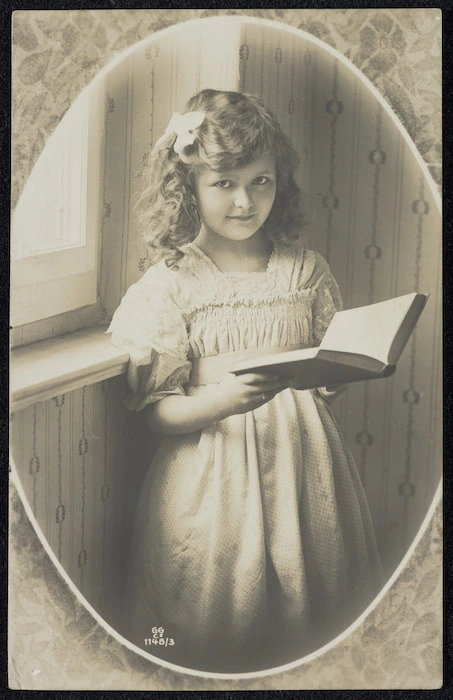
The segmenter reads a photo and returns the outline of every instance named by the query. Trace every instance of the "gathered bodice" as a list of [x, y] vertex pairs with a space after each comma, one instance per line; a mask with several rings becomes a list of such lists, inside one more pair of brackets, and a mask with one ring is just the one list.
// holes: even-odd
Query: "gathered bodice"
[[262, 298], [252, 280], [247, 280], [250, 286], [248, 290], [241, 286], [241, 294], [225, 303], [213, 302], [196, 306], [184, 313], [187, 326], [190, 349], [188, 358], [197, 358], [246, 349], [301, 344], [312, 345], [312, 317], [311, 308], [315, 293], [308, 289]]
[[[183, 315], [188, 333], [189, 347], [189, 358], [205, 357], [240, 350], [300, 344], [313, 345], [312, 318], [312, 305], [317, 293], [310, 287], [300, 287], [300, 269], [294, 274], [281, 250], [275, 246], [265, 272], [223, 273], [216, 266], [194, 243], [186, 245], [187, 265], [205, 270], [210, 280], [210, 290], [206, 295], [202, 284], [188, 286], [189, 293], [184, 300]], [[306, 273], [314, 268], [314, 260], [306, 253]]]

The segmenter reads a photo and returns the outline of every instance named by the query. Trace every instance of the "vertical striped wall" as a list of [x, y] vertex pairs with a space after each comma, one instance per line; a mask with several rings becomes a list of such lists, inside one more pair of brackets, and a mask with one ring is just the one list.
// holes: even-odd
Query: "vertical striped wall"
[[142, 46], [107, 75], [102, 88], [105, 93], [105, 136], [102, 160], [105, 173], [103, 215], [100, 223], [101, 237], [101, 319], [109, 320], [126, 289], [139, 278], [149, 265], [146, 246], [137, 234], [133, 208], [138, 192], [138, 176], [146, 162], [154, 144], [163, 133], [173, 112], [182, 111], [187, 99], [202, 88], [234, 89], [238, 82], [238, 68], [239, 32], [236, 26], [224, 26], [221, 33], [203, 31], [196, 25], [166, 37]]
[[[137, 235], [133, 214], [139, 172], [174, 110], [180, 110], [193, 92], [206, 87], [253, 90], [263, 94], [301, 155], [300, 183], [305, 193], [309, 226], [304, 233], [307, 243], [327, 257], [349, 307], [416, 290], [431, 292], [429, 303], [393, 379], [353, 386], [338, 403], [337, 414], [360, 471], [374, 520], [385, 565], [389, 573], [401, 558], [422, 521], [440, 475], [439, 399], [440, 373], [440, 220], [431, 192], [409, 147], [388, 115], [361, 81], [332, 56], [302, 37], [275, 28], [244, 21], [210, 32], [205, 26], [179, 27], [140, 46], [106, 75], [98, 88], [104, 95], [101, 198], [99, 295], [102, 321], [108, 321], [127, 287], [138, 279], [149, 265], [146, 248]], [[125, 383], [119, 378], [41, 403], [13, 416], [12, 439], [14, 459], [31, 506], [56, 555], [85, 596], [109, 620], [120, 592], [132, 507], [142, 473], [140, 424], [123, 409]], [[24, 341], [35, 339], [24, 328]], [[51, 321], [53, 331], [64, 318]]]
[[127, 391], [124, 376], [80, 389], [34, 405], [13, 415], [11, 429], [14, 462], [32, 511], [57, 558], [87, 600], [109, 621], [113, 621], [121, 594], [136, 485], [142, 475], [136, 423], [122, 405]]

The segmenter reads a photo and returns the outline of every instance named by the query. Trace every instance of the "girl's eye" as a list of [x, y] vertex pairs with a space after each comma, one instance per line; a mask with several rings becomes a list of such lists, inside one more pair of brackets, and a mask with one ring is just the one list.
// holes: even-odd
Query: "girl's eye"
[[268, 183], [270, 179], [265, 176], [258, 176], [254, 181], [255, 184], [260, 185], [264, 185]]
[[231, 182], [228, 180], [222, 180], [217, 182], [216, 182], [214, 186], [220, 189], [226, 189], [230, 187], [231, 187]]

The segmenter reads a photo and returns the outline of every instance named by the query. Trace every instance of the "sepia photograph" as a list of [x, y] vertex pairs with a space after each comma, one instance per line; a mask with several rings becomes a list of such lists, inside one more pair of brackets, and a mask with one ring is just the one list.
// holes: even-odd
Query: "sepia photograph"
[[442, 687], [442, 552], [441, 513], [442, 443], [441, 364], [442, 277], [441, 170], [441, 11], [433, 8], [272, 10], [20, 10], [12, 18], [12, 140], [9, 648], [9, 688], [45, 690], [429, 689]]

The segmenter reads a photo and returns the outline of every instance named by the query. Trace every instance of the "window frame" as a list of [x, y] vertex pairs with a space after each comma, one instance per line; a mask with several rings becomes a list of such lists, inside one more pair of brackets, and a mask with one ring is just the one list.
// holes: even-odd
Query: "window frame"
[[[104, 95], [98, 86], [98, 90], [85, 90], [55, 129], [33, 169], [16, 208], [16, 214], [12, 221], [11, 298], [10, 323], [13, 328], [18, 327], [90, 305], [96, 304], [98, 297], [98, 268], [100, 219], [101, 155], [104, 119], [103, 115]], [[83, 228], [78, 236], [78, 241], [43, 252], [20, 256], [20, 231], [15, 235], [15, 225], [22, 225], [33, 216], [34, 204], [42, 191], [42, 181], [49, 169], [61, 166], [51, 157], [62, 145], [66, 156], [77, 157], [74, 166], [66, 166], [76, 174], [69, 187], [79, 186], [75, 192], [70, 192], [71, 203], [78, 199], [80, 203], [80, 224]], [[55, 240], [59, 231], [54, 208], [49, 212], [49, 224], [54, 226]], [[79, 131], [71, 133], [71, 121]], [[47, 206], [44, 195], [42, 206]]]

